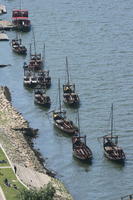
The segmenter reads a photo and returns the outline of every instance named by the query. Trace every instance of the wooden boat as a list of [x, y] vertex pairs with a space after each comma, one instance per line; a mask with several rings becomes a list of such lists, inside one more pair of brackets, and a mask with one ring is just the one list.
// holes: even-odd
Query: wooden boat
[[7, 66], [11, 66], [11, 64], [0, 64], [0, 68], [7, 67]]
[[50, 107], [51, 103], [50, 97], [46, 95], [46, 88], [42, 87], [40, 87], [39, 85], [35, 88], [34, 93], [34, 102], [39, 105], [46, 107]]
[[38, 70], [42, 69], [43, 63], [41, 56], [41, 54], [32, 54], [30, 55], [30, 59], [29, 66], [28, 64], [29, 69], [37, 71]]
[[74, 135], [76, 131], [77, 133], [78, 129], [74, 124], [73, 122], [66, 118], [66, 112], [61, 109], [61, 105], [60, 92], [60, 80], [58, 84], [59, 88], [59, 110], [55, 111], [54, 109], [53, 114], [53, 122], [56, 127], [62, 131], [69, 134], [70, 135]]
[[31, 23], [28, 16], [28, 10], [18, 9], [14, 9], [12, 12], [12, 22], [14, 26], [14, 27], [16, 30], [25, 32], [30, 31], [31, 27]]
[[44, 87], [49, 88], [51, 85], [51, 77], [49, 75], [49, 71], [40, 70], [37, 75], [38, 79], [38, 83], [41, 85], [46, 86]]
[[92, 152], [90, 148], [86, 145], [86, 136], [81, 136], [76, 134], [72, 137], [73, 153], [74, 157], [78, 158], [79, 160], [86, 161], [91, 161], [92, 159]]
[[78, 114], [78, 132], [74, 134], [74, 136], [72, 138], [73, 155], [73, 156], [80, 160], [85, 161], [91, 161], [92, 159], [92, 152], [90, 148], [86, 145], [86, 134], [85, 136], [81, 136], [80, 131], [79, 116], [79, 111]]
[[113, 161], [116, 161], [123, 162], [125, 159], [126, 158], [124, 152], [122, 148], [118, 146], [118, 136], [114, 136], [113, 133], [113, 105], [112, 103], [111, 110], [111, 134], [109, 135], [105, 135], [103, 138], [103, 143], [104, 153], [107, 158]]
[[29, 68], [30, 69], [35, 71], [42, 70], [43, 64], [43, 57], [40, 52], [40, 54], [37, 53], [36, 48], [36, 44], [34, 31], [33, 32], [34, 47], [34, 53], [32, 53], [31, 46], [30, 44], [30, 61], [28, 66]]
[[131, 195], [127, 195], [123, 197], [121, 197], [121, 200], [133, 200], [133, 194], [129, 194]]
[[0, 41], [9, 41], [9, 38], [4, 30], [0, 31]]
[[23, 45], [22, 44], [22, 40], [20, 39], [13, 39], [11, 43], [13, 51], [16, 53], [23, 55], [26, 55], [27, 54], [27, 50], [25, 46]]
[[68, 61], [66, 56], [66, 64], [67, 76], [67, 80], [66, 84], [63, 85], [63, 99], [64, 103], [68, 104], [70, 106], [78, 106], [80, 101], [79, 98], [78, 94], [75, 92], [75, 84], [70, 84], [68, 66]]
[[38, 82], [40, 85], [44, 85], [47, 89], [48, 88], [51, 86], [51, 78], [49, 74], [49, 70], [45, 70], [45, 59], [46, 61], [45, 56], [45, 45], [44, 43], [44, 47], [43, 51], [44, 49], [43, 56], [43, 70], [39, 70], [38, 73]]
[[33, 72], [27, 68], [24, 68], [24, 81], [23, 79], [24, 86], [32, 88], [36, 87], [38, 83], [37, 78]]

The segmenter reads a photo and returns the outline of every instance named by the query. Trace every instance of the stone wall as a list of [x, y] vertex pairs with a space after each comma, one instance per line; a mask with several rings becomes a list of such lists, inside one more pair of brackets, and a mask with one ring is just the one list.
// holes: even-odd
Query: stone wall
[[[32, 142], [32, 137], [36, 136], [37, 132], [37, 130], [35, 130], [29, 127], [29, 123], [25, 120], [21, 113], [19, 112], [12, 106], [11, 101], [11, 95], [9, 89], [6, 87], [0, 87], [0, 142], [3, 146], [8, 156], [12, 163], [16, 163], [24, 167], [30, 168], [40, 172], [42, 172], [46, 174], [52, 174], [49, 170], [44, 167], [43, 161], [40, 154], [34, 148]], [[56, 199], [58, 199], [67, 200], [72, 199], [71, 195], [67, 192], [63, 185], [54, 178], [53, 180], [51, 177], [51, 180], [54, 184], [58, 192], [58, 197], [56, 194]]]

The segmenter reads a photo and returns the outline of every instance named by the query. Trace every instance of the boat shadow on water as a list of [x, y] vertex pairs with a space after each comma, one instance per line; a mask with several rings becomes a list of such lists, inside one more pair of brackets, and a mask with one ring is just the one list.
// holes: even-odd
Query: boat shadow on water
[[62, 131], [63, 130], [58, 129], [55, 125], [53, 126], [55, 134], [60, 137], [64, 137], [72, 139], [71, 138], [72, 136], [67, 133]]
[[78, 109], [81, 105], [81, 103], [70, 105], [69, 105], [66, 103], [64, 103], [64, 104], [67, 109], [74, 109], [72, 110]]
[[40, 109], [46, 111], [48, 111], [50, 108], [50, 106], [45, 107], [34, 102], [34, 105]]
[[108, 158], [104, 157], [104, 161], [108, 162], [110, 166], [111, 164], [113, 168], [114, 167], [118, 169], [123, 169], [123, 167], [127, 164], [123, 161], [117, 161], [109, 160]]
[[80, 160], [74, 156], [72, 156], [73, 158], [73, 163], [74, 161], [75, 165], [79, 165], [77, 166], [84, 168], [86, 172], [90, 171], [90, 168], [88, 167], [91, 167], [93, 163], [93, 160], [83, 161]]
[[29, 87], [24, 84], [23, 83], [23, 88], [27, 90], [28, 92], [33, 93], [33, 88], [31, 87]]

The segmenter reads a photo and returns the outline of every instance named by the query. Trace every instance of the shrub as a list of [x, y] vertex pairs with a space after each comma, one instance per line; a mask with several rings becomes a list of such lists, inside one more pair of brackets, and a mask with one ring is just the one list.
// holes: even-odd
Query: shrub
[[53, 199], [55, 193], [55, 189], [52, 185], [52, 184], [49, 183], [47, 186], [47, 187], [42, 188], [39, 190], [34, 189], [28, 190], [24, 190], [20, 191], [19, 197], [18, 195], [19, 200], [53, 200]]

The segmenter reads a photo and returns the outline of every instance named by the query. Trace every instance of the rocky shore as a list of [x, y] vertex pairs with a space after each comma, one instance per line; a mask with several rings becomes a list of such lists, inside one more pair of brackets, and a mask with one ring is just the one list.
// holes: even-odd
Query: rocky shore
[[47, 174], [48, 178], [50, 177], [51, 182], [52, 182], [56, 189], [56, 195], [55, 199], [66, 200], [72, 200], [71, 196], [67, 191], [62, 183], [56, 179], [51, 177], [54, 174], [44, 167], [44, 161], [40, 154], [37, 150], [35, 150], [33, 146], [32, 139], [34, 137], [36, 137], [38, 129], [33, 129], [29, 127], [29, 123], [24, 119], [21, 113], [20, 113], [12, 106], [11, 101], [11, 95], [9, 89], [6, 87], [2, 87], [1, 85], [0, 90], [0, 142], [3, 146], [6, 152], [12, 163], [16, 163], [24, 167], [30, 168], [35, 170], [39, 172]]

